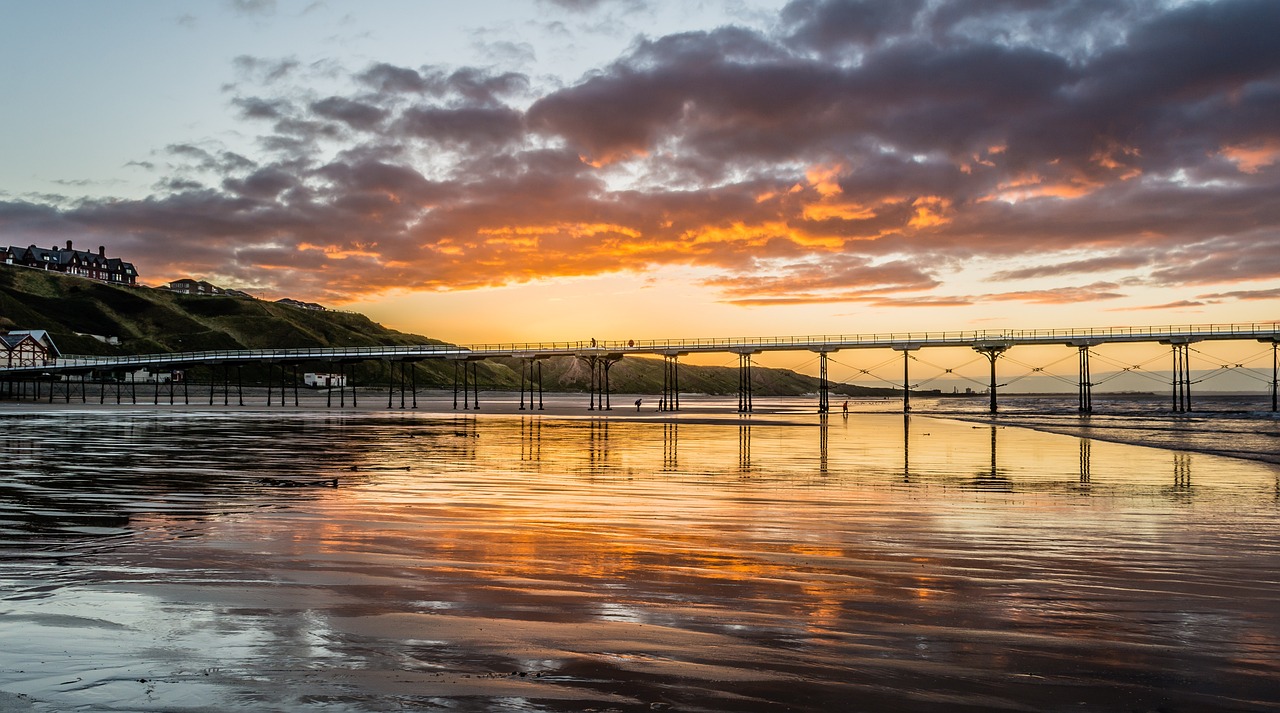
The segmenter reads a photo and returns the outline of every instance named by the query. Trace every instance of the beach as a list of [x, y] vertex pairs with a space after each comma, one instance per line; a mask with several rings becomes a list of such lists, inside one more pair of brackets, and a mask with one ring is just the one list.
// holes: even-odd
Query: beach
[[[895, 414], [893, 402], [856, 404], [852, 415], [816, 415], [807, 400], [764, 400], [751, 418], [733, 413], [724, 400], [690, 398], [676, 415], [616, 395], [611, 412], [583, 411], [585, 395], [555, 396], [540, 411], [520, 411], [512, 397], [482, 398], [480, 411], [453, 412], [446, 393], [425, 398], [416, 411], [361, 392], [359, 409], [6, 404], [0, 487], [0, 710], [415, 710], [518, 711], [1135, 710], [1280, 711], [1280, 617], [1273, 610], [1280, 556], [1280, 469], [1273, 463], [1019, 427], [1013, 414]], [[1251, 428], [1265, 434], [1276, 422], [1259, 416]]]

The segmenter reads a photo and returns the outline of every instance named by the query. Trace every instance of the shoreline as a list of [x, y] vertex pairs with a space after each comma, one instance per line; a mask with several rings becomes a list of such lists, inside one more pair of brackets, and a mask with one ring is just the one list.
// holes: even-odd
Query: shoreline
[[[682, 395], [680, 411], [658, 411], [658, 400], [648, 395], [616, 394], [609, 397], [611, 408], [590, 409], [590, 394], [570, 392], [543, 393], [542, 408], [522, 407], [519, 392], [490, 392], [477, 408], [454, 408], [454, 395], [449, 391], [418, 392], [416, 408], [411, 394], [405, 394], [403, 408], [400, 393], [387, 391], [360, 389], [355, 404], [338, 405], [339, 395], [313, 390], [298, 390], [298, 406], [293, 405], [293, 392], [287, 392], [287, 405], [279, 405], [279, 391], [274, 389], [270, 406], [265, 387], [245, 387], [243, 404], [221, 404], [222, 393], [214, 393], [214, 405], [208, 405], [208, 390], [184, 404], [178, 391], [171, 405], [166, 390], [156, 404], [155, 391], [136, 402], [114, 403], [114, 399], [75, 401], [0, 401], [0, 415], [131, 410], [137, 413], [204, 415], [223, 413], [287, 414], [308, 413], [343, 415], [380, 414], [415, 414], [434, 417], [486, 417], [538, 416], [574, 420], [592, 419], [639, 423], [821, 427], [824, 420], [840, 419], [842, 399], [833, 399], [832, 413], [817, 414], [815, 397], [758, 397], [752, 413], [738, 413], [734, 396]], [[1280, 465], [1280, 419], [1270, 412], [1205, 410], [1188, 414], [1116, 412], [1099, 411], [1089, 416], [1063, 410], [1007, 411], [993, 415], [986, 412], [920, 408], [903, 415], [894, 399], [863, 398], [847, 400], [855, 407], [849, 415], [884, 415], [911, 416], [1020, 428], [1076, 438], [1202, 454]], [[1225, 425], [1238, 437], [1223, 438]], [[1233, 450], [1219, 447], [1220, 442], [1241, 446]], [[633, 406], [636, 398], [643, 400], [639, 411]]]

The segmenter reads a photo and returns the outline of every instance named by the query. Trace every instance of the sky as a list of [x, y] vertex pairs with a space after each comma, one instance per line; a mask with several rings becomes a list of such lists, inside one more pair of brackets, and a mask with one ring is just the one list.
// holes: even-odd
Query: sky
[[449, 2], [300, 0], [0, 2], [0, 243], [75, 246], [132, 260], [147, 285], [189, 276], [273, 299], [287, 296], [363, 313], [395, 329], [463, 343], [716, 336], [757, 336], [1268, 322], [1280, 318], [1280, 7], [1274, 0], [1179, 2], [1156, 0], [725, 0], [721, 1], [555, 0]]

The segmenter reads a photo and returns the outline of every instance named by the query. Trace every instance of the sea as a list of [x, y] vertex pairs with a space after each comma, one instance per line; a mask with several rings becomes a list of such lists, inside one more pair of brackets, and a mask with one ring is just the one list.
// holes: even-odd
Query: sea
[[548, 396], [544, 410], [519, 410], [514, 395], [485, 395], [480, 410], [453, 411], [446, 393], [423, 399], [420, 408], [388, 408], [385, 393], [354, 408], [7, 403], [0, 413], [0, 711], [1189, 711], [1280, 711], [1280, 424], [1267, 396], [1203, 396], [1186, 415], [1155, 394], [1096, 397], [1093, 415], [1078, 414], [1074, 396], [1003, 397], [993, 416], [984, 397], [913, 399], [909, 415], [893, 400], [832, 398], [832, 413], [817, 414], [813, 398], [756, 399], [752, 415], [737, 414], [737, 399], [685, 396], [678, 414], [614, 395], [610, 411], [586, 410], [585, 396]]

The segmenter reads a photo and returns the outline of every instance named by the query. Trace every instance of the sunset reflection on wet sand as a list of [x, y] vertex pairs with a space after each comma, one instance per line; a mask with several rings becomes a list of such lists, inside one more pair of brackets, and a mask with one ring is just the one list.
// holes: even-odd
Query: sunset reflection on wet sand
[[91, 410], [6, 415], [0, 500], [0, 636], [0, 710], [508, 710], [512, 711], [645, 710], [1280, 710], [1280, 616], [1273, 611], [1280, 557], [1280, 470], [1275, 465], [929, 417], [883, 413], [690, 416], [676, 419], [386, 413], [173, 413]]

